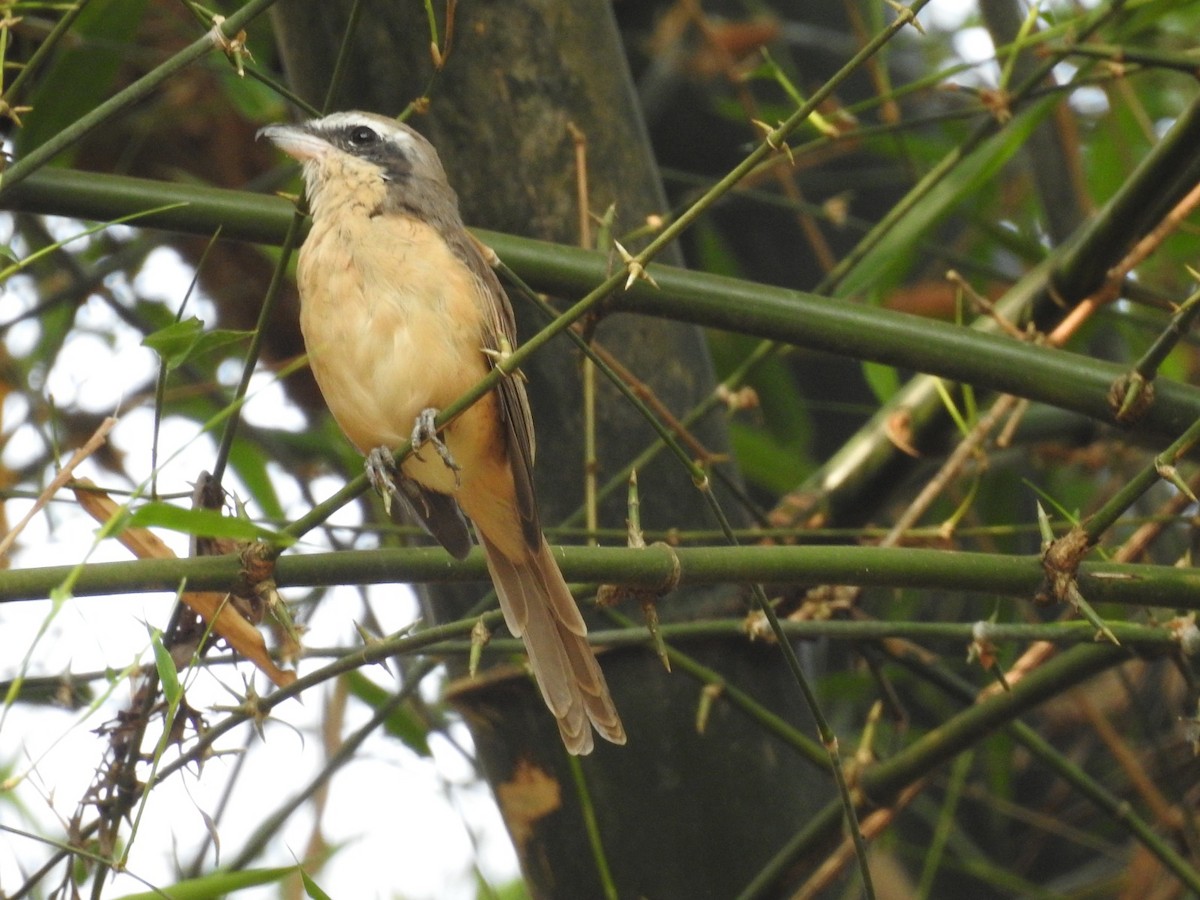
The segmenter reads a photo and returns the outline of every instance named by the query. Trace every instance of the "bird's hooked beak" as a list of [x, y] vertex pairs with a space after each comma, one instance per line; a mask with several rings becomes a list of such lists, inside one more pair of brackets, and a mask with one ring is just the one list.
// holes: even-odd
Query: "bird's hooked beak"
[[330, 144], [305, 126], [275, 124], [263, 127], [256, 134], [256, 138], [267, 138], [284, 152], [295, 159], [302, 162], [323, 157], [333, 149]]

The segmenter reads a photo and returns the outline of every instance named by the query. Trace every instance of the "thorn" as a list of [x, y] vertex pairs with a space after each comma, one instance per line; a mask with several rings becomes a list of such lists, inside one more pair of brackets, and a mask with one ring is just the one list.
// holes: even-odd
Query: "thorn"
[[507, 366], [513, 354], [513, 348], [504, 335], [499, 335], [498, 340], [501, 347], [497, 348], [483, 347], [481, 351], [491, 362], [493, 368], [497, 369], [506, 377], [515, 377], [526, 383], [527, 379], [523, 371], [519, 368], [511, 369]]
[[[359, 622], [355, 621], [353, 625], [360, 639], [365, 647], [370, 648], [379, 645], [381, 642], [379, 638], [367, 631]], [[389, 665], [387, 658], [381, 658], [377, 664], [383, 668], [390, 675], [392, 675], [392, 671]]]
[[645, 280], [654, 287], [658, 288], [656, 281], [647, 272], [642, 262], [627, 251], [620, 242], [614, 240], [613, 243], [626, 266], [629, 271], [629, 276], [625, 284], [625, 291], [629, 290], [636, 280], [640, 279]]
[[724, 685], [720, 683], [711, 683], [704, 686], [700, 693], [695, 722], [696, 734], [704, 735], [712, 707], [715, 702], [723, 693]]
[[885, 0], [885, 3], [895, 11], [900, 19], [913, 26], [920, 34], [925, 35], [926, 33], [923, 27], [917, 19], [915, 13], [908, 7], [894, 0]]
[[491, 359], [494, 367], [499, 369], [506, 374], [508, 374], [505, 365], [512, 355], [513, 350], [506, 336], [502, 334], [498, 336], [499, 348], [493, 348], [487, 347], [481, 348], [484, 355]]
[[32, 111], [33, 106], [12, 106], [6, 101], [0, 100], [0, 118], [6, 117], [10, 119], [19, 127], [23, 127], [23, 122], [21, 118], [21, 114]]
[[221, 27], [226, 20], [224, 16], [213, 15], [213, 26], [210, 35], [215, 45], [221, 49], [233, 64], [239, 77], [244, 77], [244, 58], [253, 61], [253, 57], [246, 44], [247, 35], [245, 30], [239, 31], [234, 37], [230, 38], [225, 35]]
[[648, 594], [643, 596], [641, 605], [646, 626], [650, 633], [655, 652], [667, 673], [671, 673], [671, 666], [667, 648], [660, 629], [660, 622], [656, 604], [653, 596]]
[[795, 160], [790, 145], [776, 136], [777, 128], [768, 124], [764, 121], [752, 118], [751, 122], [763, 132], [763, 138], [766, 143], [773, 151], [778, 152], [783, 151], [788, 158], [790, 164], [795, 167]]
[[1193, 492], [1179, 473], [1176, 467], [1163, 461], [1156, 459], [1155, 464], [1156, 471], [1159, 476], [1173, 485], [1194, 503], [1199, 502]]
[[1111, 629], [1103, 620], [1083, 596], [1073, 579], [1067, 587], [1067, 600], [1084, 618], [1097, 629], [1096, 640], [1106, 640], [1116, 646], [1121, 646], [1119, 641]]
[[1037, 515], [1037, 519], [1040, 533], [1042, 540], [1042, 547], [1043, 551], [1047, 549], [1054, 542], [1055, 538], [1052, 525], [1048, 516], [1040, 501], [1036, 501]]
[[471, 643], [469, 657], [469, 676], [475, 677], [483, 650], [493, 635], [486, 625], [481, 615], [472, 628], [471, 633]]

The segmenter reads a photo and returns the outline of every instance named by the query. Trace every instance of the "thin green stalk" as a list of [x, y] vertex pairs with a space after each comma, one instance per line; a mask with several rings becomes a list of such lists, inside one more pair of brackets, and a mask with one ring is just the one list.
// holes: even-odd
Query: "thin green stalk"
[[1136, 421], [1141, 412], [1152, 403], [1151, 385], [1164, 361], [1177, 344], [1186, 337], [1197, 312], [1200, 312], [1200, 292], [1194, 292], [1178, 307], [1166, 326], [1129, 372], [1113, 384], [1113, 400], [1119, 404], [1115, 417], [1121, 422]]
[[[292, 253], [300, 242], [304, 217], [298, 210], [293, 216], [280, 248], [280, 253], [262, 304], [259, 315], [243, 365], [241, 378], [234, 394], [234, 401], [239, 407], [248, 392], [250, 383], [256, 368], [268, 330], [267, 325], [273, 315], [287, 275], [288, 266]], [[239, 414], [230, 416], [223, 430], [213, 466], [212, 476], [215, 484], [220, 487], [241, 419]]]
[[218, 46], [213, 36], [219, 34], [224, 40], [236, 35], [255, 18], [273, 4], [276, 0], [249, 0], [246, 4], [210, 31], [139, 79], [52, 137], [8, 168], [0, 177], [0, 204], [11, 188], [45, 165], [59, 153], [114, 116], [149, 96], [177, 72], [206, 55]]
[[[724, 699], [747, 715], [765, 730], [772, 733], [790, 745], [809, 763], [822, 770], [828, 770], [830, 764], [826, 751], [798, 728], [773, 712], [747, 693], [728, 681], [719, 673], [673, 645], [665, 644], [665, 651], [671, 663], [671, 670], [684, 672], [703, 684], [719, 686]], [[622, 626], [621, 634], [636, 636], [635, 644], [650, 645], [647, 629], [615, 609], [605, 608], [601, 611], [610, 619]], [[679, 636], [679, 625], [662, 625], [663, 637]], [[590, 637], [599, 644], [599, 634], [612, 634], [612, 632], [599, 632]], [[741, 638], [745, 636], [744, 623], [741, 623]]]
[[[1011, 724], [1017, 717], [1043, 701], [1126, 659], [1124, 652], [1109, 645], [1094, 645], [1073, 649], [1060, 655], [1016, 684], [1011, 692], [995, 695], [970, 707], [892, 756], [862, 771], [858, 778], [863, 803], [886, 807], [905, 787], [930, 774], [963, 751], [975, 745], [998, 727]], [[795, 861], [833, 838], [841, 813], [840, 803], [830, 803], [812, 818], [767, 864], [740, 895], [740, 900], [748, 900], [775, 895], [779, 885]]]
[[1137, 473], [1100, 508], [1080, 524], [1089, 546], [1096, 544], [1104, 533], [1148, 490], [1161, 478], [1168, 477], [1173, 473], [1175, 463], [1200, 441], [1200, 419], [1198, 419], [1173, 442]]
[[[996, 644], [1011, 643], [1048, 642], [1063, 646], [1095, 643], [1095, 628], [1080, 619], [1042, 624], [959, 622], [893, 622], [878, 620], [826, 620], [822, 621], [783, 621], [783, 627], [790, 640], [819, 640], [866, 642], [900, 637], [915, 642], [943, 642], [965, 647], [978, 635], [982, 626], [984, 635]], [[678, 645], [717, 638], [740, 642], [747, 640], [744, 619], [707, 619], [697, 621], [663, 624], [659, 626], [662, 637]], [[24, 679], [16, 696], [17, 701], [43, 705], [51, 702], [66, 683], [70, 685], [73, 695], [84, 695], [90, 683], [107, 679], [112, 673], [94, 670], [69, 676], [43, 676]], [[1123, 647], [1154, 652], [1174, 651], [1180, 644], [1180, 637], [1169, 621], [1160, 626], [1118, 623], [1113, 627]], [[648, 646], [653, 640], [646, 626], [622, 617], [624, 627], [590, 630], [588, 639], [595, 645], [612, 648]], [[418, 653], [440, 657], [469, 655], [476, 645], [466, 638], [448, 638], [395, 654]], [[338, 658], [357, 651], [358, 646], [307, 646], [303, 652], [306, 659]], [[493, 637], [482, 653], [509, 656], [520, 653], [523, 646], [518, 638]], [[801, 732], [781, 720], [764, 723], [791, 742]], [[693, 670], [695, 677], [707, 683], [720, 683], [720, 676], [711, 670]], [[807, 741], [812, 757], [819, 766], [825, 767], [824, 753], [815, 742]], [[236, 663], [234, 656], [210, 656], [205, 659], [209, 666]], [[0, 695], [9, 692], [12, 682], [0, 680]]]
[[68, 7], [47, 35], [0, 96], [0, 103], [11, 107], [16, 105], [16, 98], [25, 81], [36, 71], [46, 57], [56, 48], [90, 0], [77, 0], [74, 4]]
[[[90, 849], [88, 844], [81, 842], [60, 841], [11, 826], [0, 823], [0, 832], [18, 836], [34, 842], [58, 848], [60, 853], [54, 858], [60, 860], [68, 856], [76, 856], [103, 865], [109, 865], [113, 861]], [[159, 889], [150, 881], [127, 869], [124, 872], [145, 886], [149, 891], [159, 894], [166, 900], [170, 900], [169, 895]], [[32, 888], [40, 880], [31, 877], [22, 890], [10, 897], [15, 900], [24, 895], [26, 889]], [[49, 868], [44, 867], [41, 871], [48, 872]]]
[[344, 77], [352, 46], [352, 38], [361, 18], [363, 7], [363, 0], [354, 0], [347, 18], [347, 23], [342, 35], [332, 74], [321, 107], [321, 115], [328, 113]]
[[588, 840], [597, 869], [602, 890], [607, 900], [618, 900], [619, 896], [604, 847], [590, 794], [580, 758], [572, 754], [567, 757], [568, 764], [574, 783]]
[[1200, 62], [1193, 51], [1171, 52], [1145, 47], [1088, 42], [1089, 43], [1072, 43], [1067, 50], [1067, 55], [1104, 60], [1122, 68], [1133, 66], [1144, 66], [1148, 68], [1175, 70], [1194, 77], [1200, 72]]
[[916, 0], [907, 7], [898, 7], [898, 17], [869, 41], [809, 98], [808, 102], [798, 108], [782, 123], [766, 135], [762, 142], [746, 157], [715, 184], [694, 204], [666, 227], [632, 261], [643, 267], [705, 212], [718, 199], [728, 192], [767, 158], [781, 151], [788, 136], [800, 126], [838, 87], [915, 18], [929, 0]]
[[[825, 620], [821, 621], [784, 621], [781, 626], [790, 640], [823, 640], [858, 642], [900, 638], [916, 642], [936, 642], [966, 647], [981, 634], [994, 644], [1044, 642], [1065, 646], [1095, 643], [1095, 628], [1082, 619], [1042, 624], [974, 622], [896, 622], [880, 620]], [[745, 619], [705, 619], [700, 621], [660, 624], [659, 630], [663, 639], [681, 643], [719, 638], [738, 642], [747, 640]], [[1168, 622], [1161, 626], [1118, 623], [1113, 626], [1122, 646], [1157, 651], [1173, 650], [1180, 647], [1180, 636]], [[651, 639], [647, 629], [628, 620], [628, 628], [590, 631], [589, 638], [595, 645], [607, 647], [643, 646]], [[449, 640], [426, 649], [431, 654], [461, 655], [469, 653], [472, 645], [469, 641]], [[517, 639], [492, 638], [484, 652], [500, 654], [519, 652], [521, 645]], [[314, 656], [339, 655], [345, 648], [307, 648]], [[62, 683], [60, 678], [48, 686]]]
[[[244, 65], [244, 60], [239, 59], [239, 73], [265, 86], [282, 98], [308, 114], [314, 116], [319, 115], [319, 111], [280, 81], [252, 66]], [[192, 12], [199, 23], [203, 26], [208, 24], [210, 14], [201, 3], [190, 0], [184, 0], [185, 4]]]
[[404, 634], [376, 641], [299, 678], [289, 686], [277, 690], [265, 697], [247, 698], [237, 709], [229, 710], [226, 717], [209, 728], [177, 759], [163, 767], [159, 774], [160, 781], [203, 758], [216, 740], [236, 727], [250, 720], [265, 721], [274, 708], [310, 688], [343, 674], [397, 655], [432, 645], [447, 638], [468, 635], [483, 614], [486, 622], [494, 625], [503, 619], [500, 612], [484, 613], [477, 608], [459, 621], [425, 629], [415, 634]]
[[[814, 690], [760, 582], [756, 581], [751, 585], [752, 594], [761, 612], [766, 619], [797, 685], [813, 718], [823, 746], [827, 752], [832, 773], [838, 790], [847, 827], [854, 845], [865, 896], [872, 899], [875, 894], [868, 863], [866, 843], [860, 829], [854, 802], [841, 761], [837, 736], [824, 715]], [[704, 494], [731, 544], [737, 545], [736, 536], [711, 490], [704, 490]]]
[[943, 859], [945, 849], [951, 833], [956, 826], [956, 810], [975, 756], [974, 750], [968, 750], [955, 760], [930, 845], [924, 861], [914, 900], [925, 900], [929, 898]]
[[1180, 305], [1164, 329], [1135, 365], [1134, 371], [1146, 381], [1154, 380], [1159, 368], [1173, 349], [1186, 337], [1195, 318], [1200, 309], [1200, 290], [1192, 294]]
[[[1136, 812], [1128, 802], [1114, 794], [1084, 771], [1076, 762], [1059, 752], [1034, 728], [1017, 719], [1007, 726], [1009, 734], [1051, 770], [1115, 821], [1156, 856], [1194, 893], [1200, 894], [1200, 874], [1192, 864], [1177, 853], [1166, 838]], [[976, 688], [945, 669], [933, 670], [920, 660], [905, 657], [896, 659], [920, 677], [930, 682], [965, 704], [975, 704]]]
[[[159, 465], [158, 460], [162, 420], [166, 407], [165, 397], [170, 368], [167, 357], [161, 355], [155, 385], [154, 416], [152, 425], [150, 463], [151, 473], [149, 496], [153, 499], [159, 499], [158, 484]], [[184, 294], [174, 318], [175, 323], [179, 323], [190, 299], [199, 283], [200, 274], [203, 270], [209, 254], [220, 235], [219, 228], [211, 237], [193, 270], [192, 278]]]

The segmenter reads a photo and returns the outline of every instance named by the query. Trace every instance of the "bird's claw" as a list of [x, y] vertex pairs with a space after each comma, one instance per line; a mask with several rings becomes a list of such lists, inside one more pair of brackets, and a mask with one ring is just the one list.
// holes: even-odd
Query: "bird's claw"
[[370, 451], [365, 460], [365, 471], [372, 488], [380, 495], [383, 501], [386, 513], [390, 515], [392, 497], [398, 491], [395, 477], [400, 473], [395, 464], [393, 451], [384, 445]]
[[436, 420], [439, 411], [434, 408], [426, 408], [417, 416], [411, 436], [411, 441], [414, 455], [420, 460], [419, 449], [427, 443], [432, 445], [447, 468], [453, 471], [455, 475], [456, 487], [461, 485], [459, 474], [460, 468], [446, 444], [438, 435]]

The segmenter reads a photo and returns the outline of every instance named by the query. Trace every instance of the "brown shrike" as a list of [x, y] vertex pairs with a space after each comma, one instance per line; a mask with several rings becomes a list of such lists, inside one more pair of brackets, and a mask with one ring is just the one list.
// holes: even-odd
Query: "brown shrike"
[[[515, 326], [508, 298], [461, 219], [456, 198], [433, 146], [411, 128], [380, 115], [345, 111], [296, 126], [273, 125], [259, 132], [301, 163], [313, 222], [297, 261], [301, 324], [311, 367], [330, 410], [346, 436], [367, 458], [368, 475], [387, 500], [392, 492], [404, 498], [437, 539], [452, 555], [463, 558], [472, 543], [460, 510], [474, 522], [509, 631], [523, 639], [534, 676], [570, 753], [587, 754], [594, 748], [590, 724], [607, 740], [623, 745], [626, 735], [588, 640], [585, 624], [542, 533], [533, 488], [534, 431], [524, 384], [519, 376], [508, 376], [437, 435], [433, 418], [486, 375], [496, 356], [516, 346]], [[414, 446], [433, 443], [437, 454], [411, 453], [396, 471], [392, 450], [411, 438]]]

